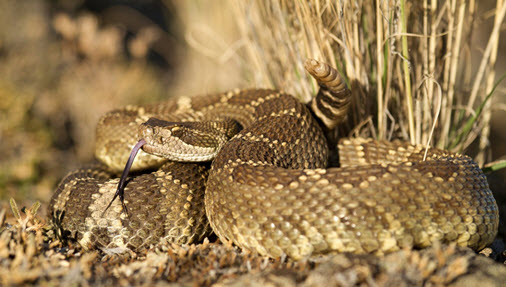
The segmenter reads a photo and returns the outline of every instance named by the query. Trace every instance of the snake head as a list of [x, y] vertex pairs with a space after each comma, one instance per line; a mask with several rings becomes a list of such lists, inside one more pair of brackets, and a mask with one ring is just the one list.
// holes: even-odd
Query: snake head
[[147, 121], [139, 126], [139, 138], [147, 141], [142, 148], [145, 152], [175, 161], [188, 162], [200, 162], [209, 161], [215, 158], [217, 154], [229, 139], [239, 131], [240, 127], [235, 121], [229, 120], [212, 121], [190, 122], [171, 122], [160, 120], [155, 118], [151, 118]]
[[126, 185], [126, 180], [136, 156], [138, 152], [141, 148], [148, 153], [166, 158], [173, 161], [196, 162], [208, 161], [214, 159], [217, 154], [229, 139], [240, 131], [241, 127], [236, 121], [226, 119], [215, 121], [189, 122], [171, 122], [160, 120], [155, 118], [151, 118], [139, 126], [139, 140], [133, 148], [128, 159], [119, 181], [118, 187], [113, 198], [102, 214], [103, 215], [118, 196], [127, 215], [128, 213], [124, 200], [124, 189]]

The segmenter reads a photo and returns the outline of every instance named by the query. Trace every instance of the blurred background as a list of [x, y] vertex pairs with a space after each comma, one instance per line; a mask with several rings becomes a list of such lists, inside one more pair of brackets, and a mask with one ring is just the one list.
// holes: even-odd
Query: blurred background
[[[0, 0], [0, 200], [3, 206], [11, 196], [21, 205], [28, 205], [38, 200], [45, 206], [58, 182], [67, 172], [93, 159], [94, 128], [98, 118], [108, 110], [128, 104], [139, 104], [158, 101], [174, 96], [200, 94], [223, 91], [233, 88], [259, 87], [282, 88], [305, 100], [314, 92], [314, 85], [303, 73], [298, 62], [292, 61], [297, 72], [289, 74], [283, 59], [272, 59], [272, 49], [285, 49], [282, 41], [268, 35], [258, 35], [252, 27], [266, 15], [277, 13], [278, 9], [288, 9], [304, 15], [305, 11], [291, 6], [290, 1], [280, 1], [280, 7], [261, 6], [259, 14], [246, 14], [249, 9], [258, 8], [254, 1], [219, 0], [215, 1], [141, 0], [137, 1], [61, 0], [46, 1], [38, 0]], [[506, 102], [505, 91], [506, 83], [501, 83], [491, 100], [489, 119], [479, 130], [490, 127], [489, 144], [481, 155], [482, 163], [498, 160], [506, 154]], [[467, 53], [483, 54], [494, 25], [495, 1], [480, 1], [476, 7], [474, 23], [464, 23], [480, 28], [469, 37], [470, 48], [462, 56], [474, 70], [465, 71], [471, 75], [475, 75], [481, 60], [480, 56], [466, 57]], [[503, 22], [495, 67], [495, 81], [506, 71], [506, 60], [503, 56], [506, 46]], [[337, 67], [345, 73], [354, 88], [353, 80], [360, 82], [363, 96], [376, 95], [375, 88], [364, 87], [359, 76], [353, 77], [347, 65]], [[403, 138], [401, 115], [400, 125], [393, 125], [392, 137]], [[268, 58], [270, 63], [280, 63], [282, 68], [264, 67], [261, 58]], [[261, 46], [261, 37], [270, 38], [274, 48]], [[290, 23], [296, 27], [305, 24], [293, 17]], [[353, 135], [377, 135], [369, 129]], [[499, 185], [505, 186], [505, 176], [495, 178]], [[299, 54], [298, 49], [290, 50], [288, 55]], [[472, 150], [472, 140], [465, 147]], [[297, 39], [298, 34], [287, 34]], [[307, 85], [298, 85], [299, 79]], [[367, 116], [356, 121], [364, 122]], [[479, 156], [477, 151], [470, 156]], [[439, 137], [445, 132], [438, 131]]]
[[94, 127], [99, 117], [107, 111], [128, 104], [139, 104], [164, 100], [174, 95], [203, 93], [236, 87], [241, 76], [236, 72], [228, 74], [216, 72], [226, 65], [226, 61], [218, 62], [191, 48], [185, 38], [186, 25], [191, 22], [197, 34], [199, 29], [205, 29], [205, 41], [209, 51], [219, 53], [231, 42], [228, 33], [234, 26], [214, 31], [204, 23], [207, 19], [189, 20], [188, 10], [196, 9], [192, 13], [213, 14], [216, 21], [226, 21], [219, 6], [201, 5], [197, 2], [175, 4], [169, 1], [21, 1], [1, 0], [0, 5], [0, 149], [6, 151], [0, 155], [0, 199], [4, 205], [10, 197], [27, 204], [37, 200], [47, 204], [58, 181], [69, 171], [93, 159]]

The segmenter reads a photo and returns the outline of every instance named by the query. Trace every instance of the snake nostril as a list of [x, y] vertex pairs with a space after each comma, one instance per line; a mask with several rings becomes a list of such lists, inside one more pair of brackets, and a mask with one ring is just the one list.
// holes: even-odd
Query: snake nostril
[[153, 128], [147, 127], [144, 124], [140, 126], [139, 130], [139, 134], [141, 138], [148, 139], [154, 134]]

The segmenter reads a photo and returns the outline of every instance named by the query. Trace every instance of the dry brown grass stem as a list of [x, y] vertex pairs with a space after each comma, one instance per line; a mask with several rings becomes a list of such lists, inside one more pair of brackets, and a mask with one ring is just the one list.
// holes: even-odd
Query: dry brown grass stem
[[[377, 67], [378, 71], [383, 71], [384, 67], [384, 64], [382, 52], [382, 47], [384, 44], [382, 24], [380, 10], [381, 12], [381, 6], [380, 1], [376, 1], [376, 35], [377, 39], [376, 43], [376, 47]], [[378, 137], [381, 138], [383, 137], [383, 133], [385, 130], [384, 125], [386, 114], [384, 111], [383, 92], [383, 88], [382, 73], [376, 73], [378, 108]]]
[[[238, 69], [245, 72], [244, 76], [253, 86], [276, 87], [298, 96], [303, 101], [308, 102], [317, 89], [316, 83], [304, 72], [303, 63], [307, 57], [326, 61], [337, 67], [353, 90], [354, 97], [347, 123], [340, 129], [342, 135], [366, 136], [381, 139], [400, 138], [425, 145], [432, 137], [432, 144], [442, 148], [451, 148], [456, 151], [463, 151], [477, 138], [481, 128], [485, 128], [479, 141], [482, 154], [488, 146], [488, 127], [491, 106], [486, 106], [469, 131], [464, 129], [465, 124], [471, 117], [472, 113], [466, 112], [476, 110], [493, 86], [495, 77], [494, 70], [500, 27], [504, 14], [503, 0], [497, 0], [494, 26], [483, 54], [474, 45], [473, 34], [480, 21], [487, 21], [477, 11], [475, 0], [373, 1], [346, 1], [312, 0], [307, 1], [269, 0], [250, 1], [222, 0], [224, 4], [229, 4], [238, 29], [241, 46], [232, 57], [240, 57]], [[483, 57], [478, 70], [473, 68], [471, 58]], [[438, 109], [439, 87], [441, 87], [441, 110]], [[486, 79], [486, 87], [481, 89], [481, 79]]]
[[[404, 80], [406, 87], [404, 96], [406, 100], [405, 110], [407, 111], [408, 124], [409, 132], [409, 139], [412, 144], [416, 144], [415, 133], [415, 127], [413, 111], [413, 102], [411, 86], [411, 81], [410, 70], [411, 70], [409, 58], [407, 38], [406, 34], [401, 36], [403, 63], [403, 68]], [[400, 0], [400, 9], [401, 33], [407, 33], [407, 21], [406, 0]]]
[[[489, 144], [490, 125], [489, 124], [491, 117], [491, 103], [487, 102], [487, 108], [483, 116], [483, 120], [485, 124], [480, 136], [479, 141], [479, 151], [475, 159], [481, 164], [483, 164], [487, 161], [493, 160], [490, 158], [486, 158], [486, 154], [485, 152]], [[494, 42], [490, 56], [487, 69], [489, 69], [488, 75], [486, 81], [486, 86], [485, 90], [488, 94], [493, 88], [495, 79], [495, 71], [494, 69], [497, 57], [498, 48], [499, 44], [499, 36], [497, 31], [492, 37]], [[501, 11], [502, 15], [496, 15], [494, 23], [494, 27], [500, 27], [503, 21], [504, 17], [504, 11], [506, 11], [506, 6], [503, 0], [498, 0], [496, 4], [496, 11]]]
[[[501, 5], [502, 0], [498, 0], [497, 5], [495, 21], [493, 29], [486, 47], [476, 76], [476, 81], [474, 81], [469, 100], [468, 106], [472, 107], [476, 100], [478, 96], [480, 87], [482, 83], [481, 80], [486, 76], [490, 75], [493, 70], [486, 73], [487, 68], [489, 69], [493, 68], [490, 65], [495, 63], [496, 56], [497, 52], [497, 48], [499, 41], [499, 32], [505, 16], [506, 14], [506, 5]], [[492, 85], [489, 86], [490, 90], [493, 85]], [[487, 93], [481, 94], [486, 95]]]
[[[456, 23], [456, 29], [449, 29], [448, 42], [450, 47], [452, 47], [449, 65], [445, 65], [445, 77], [444, 81], [447, 92], [447, 105], [454, 102], [455, 86], [459, 58], [461, 47], [461, 40], [464, 20], [464, 16], [466, 5], [465, 0], [459, 0], [458, 14], [457, 11], [456, 0], [452, 0], [451, 5], [451, 14], [457, 16]], [[450, 130], [451, 117], [452, 115], [451, 111], [445, 110], [443, 124], [443, 134], [448, 134]], [[450, 17], [449, 26], [452, 27], [454, 26], [455, 17]], [[447, 138], [442, 138], [441, 146], [445, 146], [449, 139]], [[453, 44], [454, 35], [455, 33], [455, 44]]]

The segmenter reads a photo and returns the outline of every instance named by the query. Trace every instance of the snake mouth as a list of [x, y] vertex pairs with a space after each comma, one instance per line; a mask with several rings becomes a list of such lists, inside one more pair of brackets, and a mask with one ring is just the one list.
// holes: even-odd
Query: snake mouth
[[128, 214], [128, 212], [125, 204], [124, 203], [124, 189], [126, 185], [126, 180], [135, 158], [138, 152], [146, 143], [147, 142], [143, 139], [142, 139], [137, 142], [135, 146], [133, 147], [125, 166], [119, 181], [118, 186], [113, 198], [106, 208], [102, 214], [102, 217], [109, 208], [117, 197], [119, 196], [122, 206], [124, 211]]

